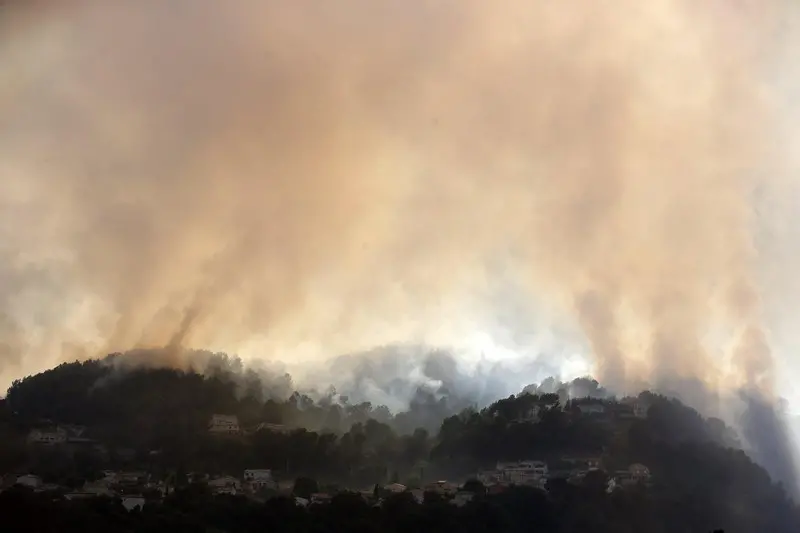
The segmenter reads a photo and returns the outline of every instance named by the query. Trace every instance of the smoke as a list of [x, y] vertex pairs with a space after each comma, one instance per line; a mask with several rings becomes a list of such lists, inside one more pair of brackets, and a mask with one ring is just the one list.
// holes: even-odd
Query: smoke
[[209, 0], [40, 1], [4, 6], [0, 18], [0, 173], [4, 190], [0, 198], [0, 376], [7, 380], [62, 360], [127, 349], [169, 346], [170, 365], [181, 346], [205, 346], [308, 367], [333, 354], [357, 352], [397, 342], [457, 347], [476, 329], [511, 339], [508, 344], [521, 357], [543, 351], [532, 339], [546, 330], [573, 332], [563, 344], [586, 344], [599, 382], [615, 391], [646, 381], [662, 388], [693, 381], [710, 388], [745, 388], [774, 403], [776, 371], [763, 296], [776, 293], [782, 278], [761, 276], [770, 257], [761, 254], [756, 206], [789, 190], [788, 131], [782, 120], [782, 86], [774, 80], [796, 31], [786, 25], [789, 2], [649, 0], [547, 2], [454, 0], [240, 1], [228, 4]]

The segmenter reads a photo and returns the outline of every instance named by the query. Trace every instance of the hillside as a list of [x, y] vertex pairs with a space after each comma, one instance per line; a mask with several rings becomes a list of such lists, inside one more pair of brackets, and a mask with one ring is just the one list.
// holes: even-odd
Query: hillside
[[[408, 412], [392, 414], [386, 408], [365, 403], [351, 405], [339, 397], [312, 398], [298, 393], [273, 398], [257, 376], [238, 374], [222, 367], [206, 376], [189, 371], [141, 367], [121, 369], [105, 360], [66, 364], [13, 383], [1, 408], [0, 473], [32, 473], [60, 486], [77, 487], [108, 469], [146, 471], [151, 479], [181, 479], [182, 473], [199, 472], [209, 476], [236, 475], [249, 468], [270, 468], [278, 481], [306, 477], [343, 489], [360, 489], [397, 480], [411, 488], [443, 477], [462, 484], [471, 478], [491, 479], [500, 468], [498, 462], [533, 460], [550, 466], [539, 490], [528, 494], [529, 504], [513, 503], [518, 496], [502, 496], [505, 505], [529, 505], [540, 510], [543, 531], [664, 531], [793, 532], [800, 531], [800, 514], [781, 488], [739, 448], [736, 434], [720, 420], [706, 418], [675, 400], [645, 392], [633, 399], [562, 398], [557, 394], [520, 394], [496, 402], [483, 409], [467, 409], [453, 415], [447, 397], [426, 396], [423, 390]], [[29, 441], [32, 434], [65, 427], [71, 432], [62, 445], [51, 446]], [[633, 465], [646, 465], [647, 477], [636, 483], [621, 483]], [[214, 417], [237, 421], [235, 431], [214, 431]], [[437, 428], [429, 429], [434, 416], [440, 421]]]

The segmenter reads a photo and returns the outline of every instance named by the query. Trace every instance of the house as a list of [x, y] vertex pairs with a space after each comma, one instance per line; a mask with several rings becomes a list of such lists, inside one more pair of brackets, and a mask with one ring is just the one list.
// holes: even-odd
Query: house
[[251, 490], [256, 491], [266, 488], [273, 488], [277, 486], [272, 476], [271, 470], [267, 469], [250, 469], [244, 471], [243, 480], [249, 486]]
[[475, 497], [474, 493], [465, 491], [458, 491], [454, 496], [450, 503], [458, 507], [462, 507], [471, 501]]
[[581, 414], [586, 416], [595, 415], [603, 415], [606, 411], [606, 407], [601, 403], [586, 403], [580, 404], [577, 407]]
[[486, 485], [487, 495], [495, 495], [500, 494], [508, 490], [508, 485], [501, 483], [494, 483]]
[[292, 429], [282, 424], [267, 423], [263, 422], [258, 424], [250, 430], [252, 433], [256, 433], [260, 431], [264, 431], [274, 433], [282, 434], [286, 434], [291, 433]]
[[315, 493], [311, 494], [311, 498], [310, 502], [313, 504], [326, 504], [331, 502], [332, 496], [326, 493]]
[[130, 512], [138, 507], [141, 511], [145, 504], [145, 498], [140, 495], [132, 495], [130, 496], [126, 496], [122, 498], [122, 504], [125, 509]]
[[624, 486], [648, 482], [651, 476], [649, 469], [645, 466], [638, 463], [630, 465], [629, 469], [617, 471], [614, 477], [616, 478], [616, 484]]
[[68, 435], [66, 431], [59, 427], [51, 429], [34, 429], [28, 434], [28, 443], [52, 445], [61, 444], [66, 443]]
[[511, 462], [512, 463], [501, 462], [497, 463], [495, 470], [479, 472], [477, 476], [478, 480], [487, 485], [501, 484], [508, 485], [521, 485], [537, 487], [543, 487], [546, 481], [548, 474], [548, 467], [546, 463], [542, 461], [529, 461]]
[[629, 397], [622, 400], [623, 404], [627, 405], [630, 410], [633, 417], [641, 419], [645, 419], [648, 417], [648, 413], [651, 403], [641, 398]]
[[425, 491], [432, 492], [442, 495], [452, 495], [458, 492], [459, 487], [455, 484], [444, 481], [435, 481], [437, 482], [430, 483], [425, 486]]
[[241, 489], [241, 483], [239, 479], [231, 476], [223, 476], [211, 480], [208, 482], [208, 486], [214, 494], [237, 494]]
[[533, 486], [538, 487], [543, 486], [548, 474], [548, 468], [546, 463], [542, 461], [534, 461], [528, 460], [511, 463], [498, 463], [496, 469], [498, 481], [509, 484]]
[[300, 507], [306, 507], [310, 504], [309, 500], [301, 497], [295, 497], [294, 500], [296, 505]]
[[234, 415], [226, 415], [214, 414], [209, 423], [209, 432], [216, 434], [238, 434], [240, 431], [238, 417]]
[[387, 485], [383, 487], [385, 491], [395, 494], [404, 492], [408, 489], [406, 486], [398, 483], [393, 483]]
[[70, 501], [74, 500], [87, 499], [94, 498], [98, 496], [97, 494], [89, 492], [72, 492], [64, 494], [64, 498]]
[[42, 479], [38, 476], [30, 474], [20, 476], [16, 478], [16, 484], [30, 488], [36, 489], [42, 487], [43, 485]]
[[648, 468], [642, 464], [636, 463], [629, 466], [628, 470], [630, 473], [631, 478], [637, 481], [646, 481], [650, 479], [650, 472]]

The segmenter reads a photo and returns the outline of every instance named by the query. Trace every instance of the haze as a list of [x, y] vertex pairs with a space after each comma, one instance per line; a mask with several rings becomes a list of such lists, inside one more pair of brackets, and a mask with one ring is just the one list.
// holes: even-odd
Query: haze
[[799, 84], [788, 54], [797, 39], [796, 14], [788, 1], [532, 1], [268, 0], [79, 1], [6, 3], [0, 7], [0, 313], [0, 377], [4, 382], [67, 360], [140, 347], [196, 345], [306, 368], [335, 355], [406, 341], [450, 348], [467, 357], [487, 356], [584, 369], [615, 390], [698, 381], [713, 390], [743, 388], [800, 401], [790, 387], [792, 356], [797, 238], [789, 222], [797, 211], [796, 109], [788, 98]]

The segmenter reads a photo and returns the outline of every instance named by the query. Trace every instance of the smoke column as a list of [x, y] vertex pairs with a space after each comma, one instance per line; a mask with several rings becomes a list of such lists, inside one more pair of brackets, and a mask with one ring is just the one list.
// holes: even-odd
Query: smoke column
[[795, 31], [786, 26], [789, 2], [650, 0], [537, 2], [457, 0], [219, 1], [203, 0], [47, 1], [5, 2], [0, 10], [0, 374], [5, 381], [67, 359], [148, 346], [202, 346], [299, 363], [398, 341], [448, 345], [512, 312], [500, 294], [513, 292], [525, 312], [501, 321], [523, 351], [534, 314], [586, 343], [597, 379], [618, 391], [640, 382], [669, 386], [692, 379], [712, 388], [742, 388], [772, 400], [776, 381], [763, 296], [776, 293], [782, 277], [760, 275], [770, 260], [758, 247], [758, 201], [793, 189], [785, 149], [790, 144], [775, 73]]

